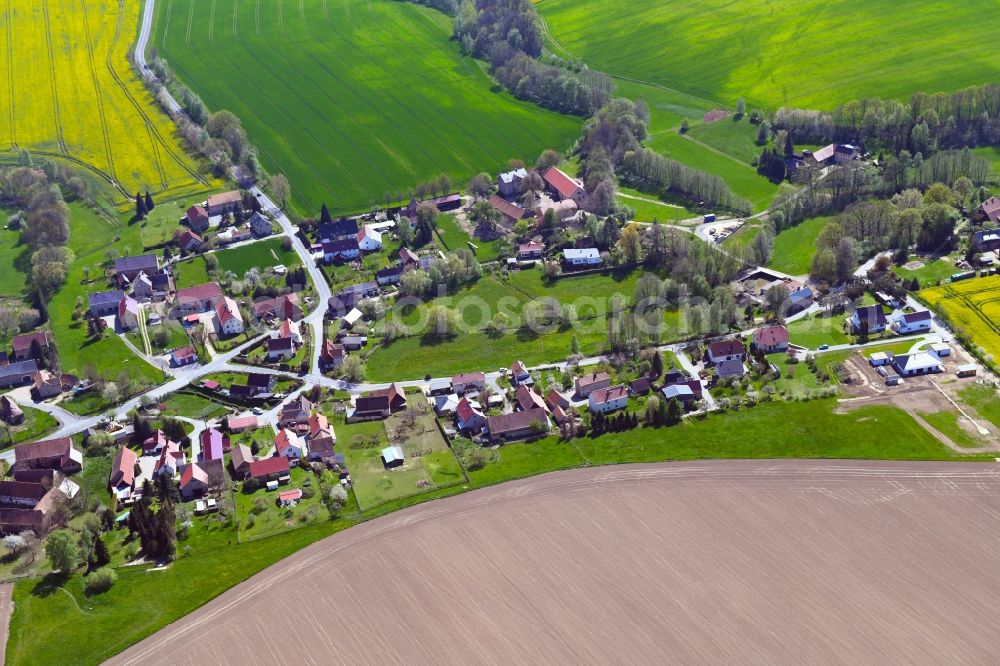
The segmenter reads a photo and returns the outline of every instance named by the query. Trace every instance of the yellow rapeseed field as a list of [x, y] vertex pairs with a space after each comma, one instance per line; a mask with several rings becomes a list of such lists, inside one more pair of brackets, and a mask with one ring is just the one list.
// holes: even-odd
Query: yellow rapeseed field
[[0, 0], [0, 155], [27, 149], [33, 154], [65, 158], [87, 167], [127, 193], [143, 190], [179, 195], [207, 189], [208, 185], [198, 172], [198, 167], [176, 136], [173, 123], [158, 107], [131, 68], [127, 55], [136, 35], [141, 3], [131, 0]]
[[1000, 275], [991, 277], [971, 279], [927, 289], [920, 292], [922, 298], [941, 313], [956, 332], [965, 334], [995, 360], [1000, 360]]

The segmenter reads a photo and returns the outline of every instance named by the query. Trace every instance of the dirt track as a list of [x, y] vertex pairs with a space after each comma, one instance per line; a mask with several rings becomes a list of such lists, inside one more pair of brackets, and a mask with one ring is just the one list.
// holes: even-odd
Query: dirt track
[[723, 461], [587, 469], [547, 475], [434, 502], [378, 519], [324, 540], [277, 564], [119, 656], [113, 663], [311, 663], [532, 663], [962, 663], [993, 663], [1000, 650], [1000, 567], [1000, 465], [953, 463]]

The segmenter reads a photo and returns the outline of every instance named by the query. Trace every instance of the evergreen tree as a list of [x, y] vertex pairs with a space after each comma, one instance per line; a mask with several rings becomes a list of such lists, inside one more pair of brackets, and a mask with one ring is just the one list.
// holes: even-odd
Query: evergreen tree
[[332, 223], [332, 217], [330, 213], [326, 204], [324, 203], [321, 208], [319, 220], [320, 224], [328, 224]]
[[144, 202], [145, 206], [147, 212], [151, 212], [155, 208], [155, 204], [151, 195], [148, 189], [145, 194]]
[[94, 570], [109, 564], [111, 560], [109, 552], [106, 545], [101, 537], [98, 536], [94, 544], [94, 549], [90, 559], [89, 565], [91, 570]]
[[655, 378], [658, 379], [663, 375], [663, 360], [659, 350], [654, 350], [651, 360], [651, 369], [655, 374]]
[[680, 422], [683, 414], [683, 410], [679, 402], [676, 398], [671, 398], [666, 407], [666, 423], [669, 425], [674, 425]]
[[137, 192], [135, 196], [135, 214], [137, 219], [141, 219], [145, 217], [147, 213], [146, 205], [141, 193]]

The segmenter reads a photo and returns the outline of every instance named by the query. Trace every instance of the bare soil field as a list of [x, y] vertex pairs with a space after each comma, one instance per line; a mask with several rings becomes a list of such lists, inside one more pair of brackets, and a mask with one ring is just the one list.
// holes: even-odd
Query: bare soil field
[[762, 461], [711, 461], [574, 470], [528, 479], [414, 507], [332, 536], [269, 568], [112, 660], [119, 664], [408, 663], [566, 663], [989, 663], [1000, 653], [1000, 570], [995, 566], [1000, 537], [1000, 465], [961, 463]]

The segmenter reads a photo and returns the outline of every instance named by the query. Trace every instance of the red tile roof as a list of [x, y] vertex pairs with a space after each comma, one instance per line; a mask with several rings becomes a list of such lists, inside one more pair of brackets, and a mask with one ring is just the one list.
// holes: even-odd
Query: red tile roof
[[14, 336], [12, 339], [12, 348], [16, 355], [30, 351], [30, 348], [33, 341], [37, 340], [43, 350], [50, 344], [50, 338], [48, 332], [44, 331]]
[[279, 456], [251, 462], [249, 466], [249, 470], [250, 476], [255, 478], [283, 472], [288, 472], [290, 468], [288, 459], [282, 456]]
[[280, 492], [278, 497], [279, 501], [283, 502], [290, 501], [295, 501], [301, 499], [302, 495], [301, 489], [292, 489]]
[[229, 321], [234, 319], [242, 322], [243, 320], [239, 309], [235, 302], [230, 297], [224, 297], [215, 304], [216, 315], [219, 320], [221, 326]]
[[516, 392], [516, 397], [518, 404], [522, 410], [529, 410], [533, 408], [538, 408], [548, 412], [549, 408], [541, 397], [528, 387], [524, 385], [519, 385]]
[[789, 340], [789, 335], [785, 326], [781, 325], [775, 325], [759, 328], [754, 333], [754, 340], [757, 346], [770, 347], [780, 344], [787, 344]]
[[473, 408], [470, 402], [467, 398], [463, 397], [459, 402], [456, 408], [456, 415], [462, 422], [466, 422], [479, 413]]
[[176, 301], [179, 303], [195, 300], [201, 300], [209, 298], [217, 298], [222, 296], [222, 291], [219, 285], [215, 282], [211, 282], [177, 290], [176, 295]]
[[745, 350], [742, 343], [738, 340], [734, 339], [729, 339], [712, 342], [709, 347], [710, 355], [714, 358], [725, 356], [745, 354]]
[[193, 481], [198, 481], [207, 485], [208, 483], [208, 474], [196, 463], [192, 463], [185, 469], [181, 476], [180, 484], [181, 488], [185, 488]]
[[577, 180], [572, 178], [556, 167], [553, 167], [545, 172], [543, 178], [547, 184], [557, 191], [563, 198], [572, 198], [577, 191], [583, 189], [582, 184]]
[[138, 458], [137, 454], [127, 447], [123, 447], [117, 455], [112, 466], [110, 480], [111, 485], [116, 486], [124, 483], [130, 486], [134, 484], [134, 468]]
[[585, 389], [589, 386], [610, 380], [609, 374], [605, 372], [599, 372], [581, 376], [576, 379], [576, 385], [578, 389]]
[[590, 394], [590, 398], [597, 404], [602, 404], [617, 400], [628, 395], [628, 391], [626, 385], [622, 384], [597, 390]]
[[508, 217], [514, 220], [520, 220], [528, 214], [526, 210], [496, 195], [492, 195], [489, 201], [492, 206]]
[[473, 372], [471, 373], [466, 373], [455, 375], [452, 379], [452, 384], [479, 383], [485, 381], [485, 374], [482, 372]]

